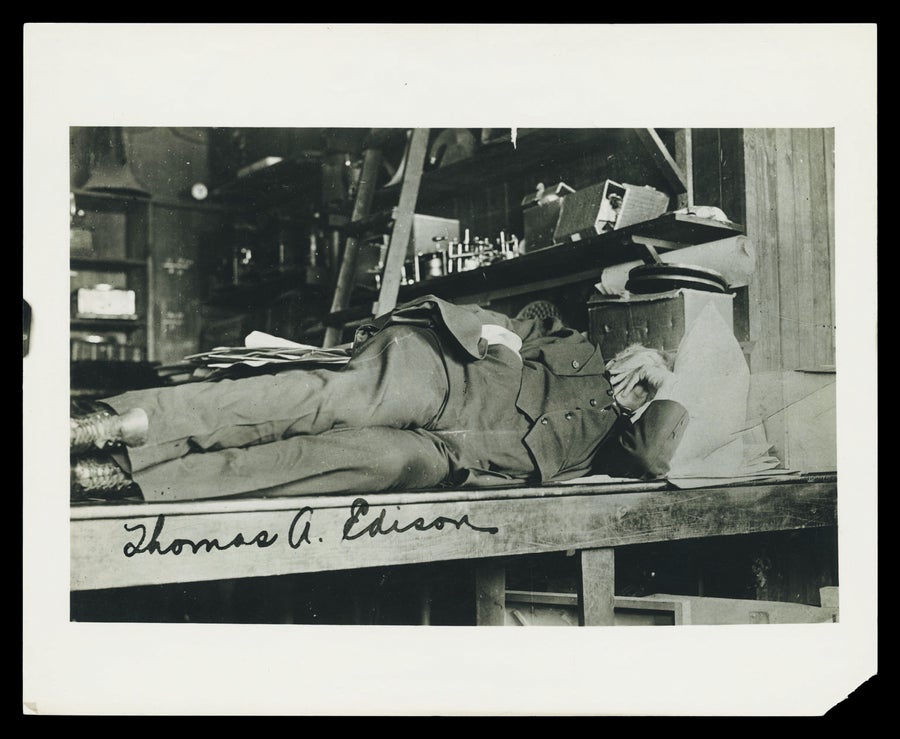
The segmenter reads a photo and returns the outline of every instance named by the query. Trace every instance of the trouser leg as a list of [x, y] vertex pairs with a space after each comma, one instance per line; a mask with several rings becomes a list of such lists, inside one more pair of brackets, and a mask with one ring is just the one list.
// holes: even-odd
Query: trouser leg
[[316, 435], [296, 436], [266, 444], [189, 455], [136, 471], [133, 476], [147, 502], [219, 497], [245, 493], [283, 495], [350, 494], [433, 487], [445, 480], [449, 473], [449, 460], [446, 445], [430, 432], [420, 429], [368, 428], [335, 430]]
[[342, 370], [296, 370], [233, 380], [133, 391], [105, 400], [118, 414], [136, 406], [148, 412], [149, 432], [146, 443], [127, 452], [132, 470], [138, 470], [196, 451], [209, 451], [267, 443], [299, 434], [316, 434], [338, 428], [392, 427], [399, 428], [427, 427], [443, 408], [448, 388], [446, 371], [433, 333], [422, 329], [400, 326], [386, 329], [371, 339]]

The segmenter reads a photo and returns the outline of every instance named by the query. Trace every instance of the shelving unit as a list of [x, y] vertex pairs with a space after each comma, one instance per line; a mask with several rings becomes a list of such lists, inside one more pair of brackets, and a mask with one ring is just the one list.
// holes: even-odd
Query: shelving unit
[[[671, 211], [690, 201], [692, 190], [688, 157], [690, 133], [687, 129], [659, 131], [655, 129], [580, 129], [525, 129], [518, 131], [515, 139], [480, 145], [471, 157], [424, 171], [414, 212], [460, 220], [460, 231], [472, 228], [473, 235], [492, 237], [502, 232], [524, 236], [521, 201], [539, 182], [547, 186], [560, 181], [578, 189], [609, 179], [641, 186], [647, 185], [669, 196]], [[660, 251], [727, 238], [743, 233], [742, 225], [671, 213], [664, 216], [598, 235], [594, 233], [473, 270], [435, 277], [400, 286], [398, 302], [405, 302], [430, 293], [457, 302], [488, 304], [521, 296], [547, 297], [549, 292], [569, 285], [590, 286], [606, 266], [643, 259], [647, 253], [641, 241], [652, 240]], [[348, 308], [326, 317], [328, 326], [353, 326], [373, 314], [372, 301], [358, 289]], [[396, 199], [398, 185], [390, 185], [375, 192], [371, 222], [391, 221], [388, 205]]]
[[[604, 268], [615, 264], [644, 259], [646, 254], [641, 239], [668, 241], [682, 245], [701, 244], [742, 234], [739, 224], [729, 224], [683, 215], [670, 215], [590, 238], [558, 245], [486, 267], [409, 284], [400, 287], [399, 302], [405, 302], [429, 294], [465, 303], [485, 303], [513, 296], [533, 293], [587, 280], [598, 279]], [[370, 306], [361, 303], [329, 318], [334, 325], [347, 324], [362, 320], [369, 314]], [[657, 250], [664, 251], [671, 247], [657, 246]]]
[[[71, 357], [71, 388], [73, 397], [99, 395], [150, 382], [149, 368], [153, 360], [152, 289], [152, 261], [150, 257], [150, 242], [152, 207], [149, 198], [96, 191], [72, 190], [75, 212], [72, 221], [72, 250], [70, 254], [70, 287], [73, 297], [70, 325]], [[134, 291], [134, 317], [78, 313], [74, 297], [79, 288], [92, 289], [101, 284], [117, 289]]]
[[[256, 161], [236, 161], [211, 184], [207, 204], [228, 216], [232, 226], [233, 243], [219, 245], [217, 270], [198, 306], [206, 315], [215, 316], [204, 325], [201, 341], [205, 346], [240, 342], [250, 330], [262, 330], [301, 342], [320, 342], [325, 329], [317, 318], [326, 310], [331, 288], [329, 271], [335, 248], [327, 211], [322, 205], [323, 156], [321, 152], [288, 154], [276, 147], [278, 157], [265, 157]], [[244, 269], [233, 259], [233, 270], [222, 269], [224, 254], [239, 252], [245, 243], [253, 257], [252, 268]]]

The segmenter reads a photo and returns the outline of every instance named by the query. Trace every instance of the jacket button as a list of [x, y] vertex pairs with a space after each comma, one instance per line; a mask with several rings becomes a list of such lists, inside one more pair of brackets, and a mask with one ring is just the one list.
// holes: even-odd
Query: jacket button
[[580, 366], [580, 364], [578, 360], [573, 360], [572, 362], [572, 366], [573, 368], [578, 369]]
[[597, 405], [597, 400], [592, 398], [589, 402], [592, 407], [598, 406]]
[[541, 424], [546, 425], [548, 424], [548, 419], [546, 418], [542, 418], [541, 420]]
[[574, 414], [571, 412], [567, 412], [565, 415], [565, 419], [567, 420], [571, 420], [574, 418]]

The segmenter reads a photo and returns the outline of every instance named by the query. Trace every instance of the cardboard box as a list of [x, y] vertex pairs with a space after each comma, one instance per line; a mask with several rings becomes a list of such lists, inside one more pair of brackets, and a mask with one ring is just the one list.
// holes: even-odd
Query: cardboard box
[[136, 317], [136, 296], [133, 290], [114, 289], [111, 285], [102, 284], [89, 288], [78, 288], [73, 295], [73, 307], [75, 316], [83, 318], [124, 318], [131, 319]]
[[733, 310], [733, 295], [686, 289], [680, 289], [662, 293], [617, 296], [595, 295], [588, 300], [589, 328], [589, 339], [599, 346], [605, 358], [609, 359], [631, 344], [637, 343], [675, 353], [684, 335], [705, 306], [712, 303], [729, 326], [734, 327]]
[[567, 195], [575, 192], [572, 188], [561, 182], [548, 188], [540, 188], [523, 199], [521, 203], [523, 210], [523, 227], [524, 235], [522, 248], [524, 253], [528, 253], [555, 245], [555, 233], [561, 210], [563, 198]]
[[[419, 214], [414, 214], [410, 241], [406, 258], [411, 259], [418, 255], [447, 251], [447, 241], [452, 240], [458, 240], [460, 236], [460, 220]], [[434, 241], [435, 237], [443, 240]]]
[[554, 235], [555, 242], [559, 243], [572, 238], [580, 238], [626, 227], [635, 223], [654, 219], [664, 214], [669, 207], [669, 196], [651, 187], [616, 183], [609, 179], [565, 196], [562, 201], [561, 211]]

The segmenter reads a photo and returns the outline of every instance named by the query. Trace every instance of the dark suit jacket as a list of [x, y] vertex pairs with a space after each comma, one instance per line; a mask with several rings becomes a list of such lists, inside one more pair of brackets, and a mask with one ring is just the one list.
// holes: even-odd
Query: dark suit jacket
[[[688, 415], [684, 407], [671, 400], [652, 401], [635, 424], [615, 402], [601, 351], [580, 333], [562, 325], [558, 319], [516, 319], [473, 305], [456, 305], [430, 294], [399, 307], [357, 331], [355, 347], [384, 326], [402, 324], [428, 326], [444, 337], [452, 338], [467, 358], [476, 361], [485, 357], [489, 345], [480, 335], [484, 324], [500, 325], [516, 333], [523, 341], [521, 352], [523, 363], [521, 383], [516, 406], [533, 424], [523, 440], [532, 456], [541, 481], [565, 480], [591, 474], [644, 478], [658, 477], [665, 474], [686, 426]], [[471, 483], [489, 484], [482, 470], [471, 470]], [[487, 477], [499, 477], [492, 471]]]

